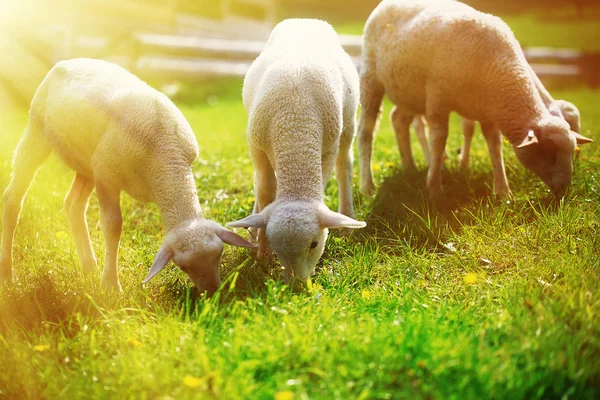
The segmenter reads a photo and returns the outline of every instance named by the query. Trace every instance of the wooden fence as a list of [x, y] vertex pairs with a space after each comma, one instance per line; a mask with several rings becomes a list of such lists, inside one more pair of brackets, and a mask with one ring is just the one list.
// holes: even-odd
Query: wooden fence
[[[274, 0], [223, 0], [221, 13], [223, 17], [217, 21], [179, 12], [171, 8], [147, 7], [141, 3], [136, 6], [122, 9], [120, 3], [114, 2], [102, 13], [103, 17], [90, 17], [72, 21], [79, 11], [70, 9], [71, 17], [54, 18], [55, 23], [44, 26], [40, 24], [29, 31], [21, 30], [19, 34], [0, 32], [0, 47], [4, 60], [0, 62], [0, 91], [13, 92], [13, 98], [22, 103], [28, 102], [44, 75], [54, 63], [62, 59], [81, 57], [101, 58], [118, 63], [145, 79], [156, 82], [181, 81], [192, 81], [216, 77], [243, 77], [252, 62], [265, 46], [267, 37], [275, 22]], [[582, 83], [595, 87], [599, 85], [600, 53], [590, 54], [568, 49], [526, 48], [525, 55], [542, 80], [555, 79], [567, 84]], [[360, 69], [361, 36], [339, 35], [342, 44]], [[249, 3], [254, 7], [264, 7], [263, 18], [258, 20], [238, 15], [233, 10], [233, 3]], [[100, 0], [85, 0], [101, 7], [104, 2]], [[137, 15], [143, 11], [144, 17]]]

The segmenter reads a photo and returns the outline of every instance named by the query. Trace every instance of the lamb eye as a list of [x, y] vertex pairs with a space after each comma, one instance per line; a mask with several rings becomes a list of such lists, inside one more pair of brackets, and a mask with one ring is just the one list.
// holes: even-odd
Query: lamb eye
[[317, 247], [318, 243], [318, 241], [313, 241], [310, 245], [310, 249], [313, 249]]

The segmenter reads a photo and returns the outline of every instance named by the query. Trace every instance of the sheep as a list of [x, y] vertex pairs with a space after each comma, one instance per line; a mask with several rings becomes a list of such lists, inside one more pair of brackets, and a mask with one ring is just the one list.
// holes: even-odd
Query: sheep
[[[354, 219], [351, 184], [352, 172], [352, 144], [355, 131], [355, 119], [359, 98], [359, 82], [357, 70], [349, 56], [345, 53], [333, 28], [325, 21], [306, 19], [284, 20], [274, 28], [263, 52], [253, 63], [245, 78], [243, 89], [243, 102], [248, 115], [247, 137], [250, 153], [255, 169], [255, 201], [253, 214], [239, 221], [228, 223], [229, 227], [243, 227], [258, 230], [258, 260], [268, 258], [272, 248], [283, 266], [283, 276], [288, 282], [293, 275], [304, 282], [311, 275], [324, 250], [329, 228], [363, 228], [365, 223]], [[324, 203], [324, 190], [335, 164], [340, 197], [339, 212], [330, 211]]]
[[[545, 105], [552, 114], [564, 119], [569, 124], [570, 128], [573, 132], [580, 133], [580, 116], [579, 111], [576, 106], [569, 102], [564, 100], [554, 100], [546, 89], [533, 69], [529, 65], [529, 70]], [[470, 156], [470, 149], [475, 129], [475, 122], [464, 118], [462, 120], [463, 142], [460, 153], [460, 170], [467, 170]], [[494, 167], [494, 188], [496, 196], [502, 196], [511, 195], [504, 167], [504, 162], [502, 158], [491, 160]], [[422, 147], [426, 161], [429, 163], [429, 153], [428, 140], [425, 131], [425, 122], [423, 116], [416, 116], [412, 124], [416, 135]], [[496, 139], [491, 141], [491, 143], [497, 143], [501, 142], [501, 134], [499, 130], [496, 130]], [[409, 168], [414, 168], [414, 160], [409, 160]], [[489, 153], [502, 156], [501, 151], [496, 152], [492, 151]], [[443, 157], [447, 158], [447, 154]]]
[[218, 224], [203, 217], [191, 168], [198, 154], [198, 146], [191, 128], [184, 116], [168, 98], [119, 66], [104, 61], [89, 59], [74, 59], [57, 63], [49, 72], [40, 85], [31, 103], [28, 124], [15, 152], [12, 177], [3, 197], [4, 205], [2, 248], [0, 258], [0, 279], [5, 282], [12, 281], [12, 247], [14, 234], [24, 197], [37, 170], [52, 151], [76, 173], [64, 204], [83, 272], [95, 271], [97, 266], [85, 217], [89, 198], [95, 187], [97, 193], [106, 252], [102, 281], [108, 287], [121, 290], [117, 272], [118, 250], [122, 227], [120, 192], [125, 191], [137, 200], [156, 203], [160, 209], [167, 232], [144, 283], [157, 274], [172, 260], [185, 272], [198, 287], [212, 293], [220, 286], [219, 265], [224, 243], [250, 248], [256, 246]]
[[[409, 126], [415, 115], [425, 115], [430, 127], [431, 158], [427, 178], [427, 187], [432, 197], [439, 197], [442, 192], [441, 169], [448, 130], [448, 114], [454, 110], [467, 119], [480, 121], [493, 160], [502, 161], [500, 130], [512, 145], [521, 163], [538, 175], [557, 197], [563, 196], [572, 179], [572, 159], [576, 143], [583, 144], [592, 141], [571, 130], [564, 120], [553, 115], [543, 101], [522, 51], [510, 28], [499, 18], [475, 10], [467, 5], [449, 0], [430, 2], [423, 0], [384, 0], [375, 9], [366, 23], [363, 44], [363, 67], [361, 71], [361, 99], [362, 111], [359, 126], [359, 145], [361, 189], [369, 197], [374, 188], [370, 163], [374, 128], [377, 121], [383, 93], [387, 94], [396, 107], [393, 116], [397, 142], [404, 161], [412, 159], [409, 137]], [[503, 165], [494, 165], [494, 171], [503, 170]], [[508, 192], [507, 188], [499, 188], [500, 192]]]
[[[564, 100], [552, 100], [547, 103], [548, 108], [551, 113], [564, 119], [569, 124], [571, 131], [580, 133], [580, 115], [576, 106], [569, 102]], [[471, 144], [475, 131], [475, 122], [462, 117], [462, 122], [463, 142], [461, 146], [459, 161], [460, 160], [459, 168], [464, 171], [468, 168]], [[499, 159], [492, 159], [492, 165], [496, 167], [494, 170], [494, 191], [496, 196], [503, 197], [511, 194], [505, 172], [503, 158]], [[416, 116], [413, 120], [412, 125], [423, 150], [425, 159], [428, 164], [430, 159], [429, 152], [428, 137], [425, 130], [426, 126], [426, 122], [423, 116]], [[500, 131], [496, 130], [498, 138], [491, 143], [497, 143], [502, 140]], [[414, 161], [409, 159], [409, 169], [414, 169]], [[500, 151], [492, 154], [502, 155]], [[447, 153], [445, 153], [443, 158], [448, 158]]]

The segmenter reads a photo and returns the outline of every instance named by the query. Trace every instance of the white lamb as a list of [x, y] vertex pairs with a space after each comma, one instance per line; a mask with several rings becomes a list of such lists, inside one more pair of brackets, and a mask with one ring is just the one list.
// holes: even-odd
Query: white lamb
[[[540, 92], [544, 102], [553, 115], [563, 118], [569, 125], [572, 132], [580, 133], [580, 116], [579, 111], [576, 106], [569, 102], [564, 100], [553, 100], [542, 84]], [[496, 151], [493, 147], [489, 149], [492, 156], [497, 155], [501, 158], [491, 160], [494, 167], [494, 187], [496, 195], [501, 196], [510, 194], [509, 185], [506, 176], [503, 159], [501, 151]], [[470, 158], [470, 152], [472, 141], [475, 131], [475, 122], [462, 117], [462, 123], [463, 141], [460, 153], [460, 170], [467, 170]], [[412, 124], [413, 128], [422, 148], [426, 162], [429, 164], [430, 155], [429, 151], [428, 136], [426, 132], [426, 122], [423, 116], [418, 115], [414, 118]], [[495, 137], [491, 137], [492, 140], [488, 140], [488, 147], [501, 144], [501, 132], [496, 129]], [[411, 158], [405, 163], [405, 167], [410, 170], [415, 168], [414, 160]], [[447, 158], [447, 154], [443, 157]]]
[[[553, 100], [547, 106], [552, 114], [563, 118], [569, 125], [571, 130], [580, 134], [580, 115], [579, 111], [575, 105], [565, 100]], [[465, 170], [468, 168], [471, 144], [475, 129], [475, 122], [462, 117], [462, 125], [463, 141], [460, 152], [460, 169]], [[429, 152], [428, 135], [426, 131], [426, 122], [423, 116], [418, 115], [412, 120], [412, 126], [419, 142], [423, 150], [425, 161], [429, 164], [430, 155]], [[409, 168], [414, 168], [414, 162], [410, 162]]]
[[83, 270], [87, 272], [97, 270], [96, 259], [91, 245], [85, 214], [90, 194], [95, 187], [98, 197], [106, 251], [103, 282], [120, 290], [117, 268], [118, 249], [122, 226], [120, 192], [124, 190], [138, 200], [157, 203], [168, 232], [145, 281], [153, 277], [172, 259], [200, 289], [214, 292], [220, 284], [219, 265], [224, 242], [235, 246], [256, 247], [240, 236], [203, 217], [191, 168], [198, 154], [198, 146], [191, 128], [183, 115], [167, 97], [120, 67], [103, 61], [87, 59], [76, 59], [57, 63], [42, 82], [31, 103], [28, 125], [15, 153], [12, 179], [4, 194], [4, 207], [2, 249], [0, 257], [0, 278], [4, 281], [12, 281], [12, 242], [24, 196], [37, 170], [52, 151], [77, 173], [65, 201], [65, 207]]
[[[351, 185], [352, 171], [352, 143], [355, 132], [355, 119], [359, 98], [359, 78], [351, 58], [345, 53], [333, 28], [324, 21], [295, 19], [281, 22], [274, 28], [265, 49], [252, 65], [246, 76], [243, 91], [243, 101], [249, 116], [247, 135], [251, 156], [255, 169], [255, 202], [253, 215], [227, 225], [234, 227], [249, 227], [258, 229], [259, 259], [270, 255], [269, 245], [275, 251], [284, 268], [284, 278], [289, 279], [292, 271], [298, 279], [306, 280], [313, 271], [324, 249], [328, 228], [361, 228], [367, 224], [350, 218], [354, 216]], [[324, 203], [324, 188], [331, 175], [335, 163], [339, 190], [339, 213], [330, 211]]]
[[[571, 131], [563, 119], [553, 116], [542, 100], [523, 53], [510, 28], [499, 18], [479, 12], [464, 4], [448, 0], [384, 0], [377, 6], [366, 23], [363, 50], [363, 68], [361, 72], [361, 98], [362, 110], [359, 131], [359, 147], [362, 190], [369, 196], [374, 188], [370, 163], [374, 128], [378, 117], [382, 96], [386, 93], [396, 107], [393, 117], [397, 140], [403, 159], [411, 159], [409, 126], [415, 115], [425, 115], [430, 127], [431, 158], [427, 180], [428, 189], [434, 197], [442, 193], [441, 169], [448, 130], [448, 116], [451, 111], [457, 111], [463, 117], [480, 122], [490, 150], [492, 160], [502, 160], [500, 130], [512, 145], [520, 161], [539, 176], [557, 196], [562, 196], [571, 182], [573, 153], [576, 143], [587, 143], [591, 140]], [[503, 170], [503, 165], [494, 165], [494, 171]], [[499, 190], [507, 191], [508, 187]]]

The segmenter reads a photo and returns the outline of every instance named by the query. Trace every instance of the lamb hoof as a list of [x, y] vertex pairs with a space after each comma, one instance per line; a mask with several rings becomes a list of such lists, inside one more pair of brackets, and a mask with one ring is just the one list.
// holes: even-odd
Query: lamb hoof
[[428, 195], [429, 201], [434, 205], [439, 208], [443, 208], [445, 207], [447, 203], [447, 199], [444, 192], [443, 188], [438, 189], [440, 190], [429, 190]]
[[98, 267], [96, 261], [94, 260], [92, 261], [88, 261], [83, 263], [82, 268], [84, 274], [90, 274], [94, 273], [98, 271]]
[[506, 189], [499, 190], [495, 190], [494, 196], [498, 199], [503, 200], [512, 200], [515, 198], [510, 190], [511, 189], [506, 188]]
[[417, 174], [418, 171], [416, 165], [413, 163], [409, 164], [404, 165], [404, 168], [405, 174], [409, 175], [413, 175]]
[[120, 282], [117, 277], [111, 277], [103, 276], [102, 281], [102, 286], [107, 290], [113, 290], [119, 293], [122, 293], [122, 288]]
[[361, 190], [364, 196], [368, 199], [372, 197], [375, 191], [375, 186], [372, 181], [362, 185]]

